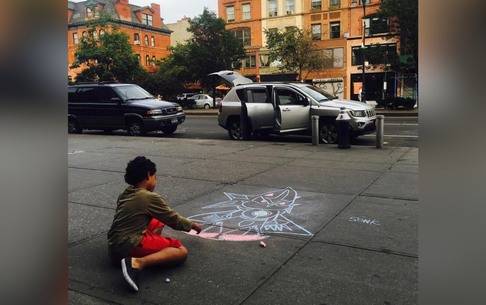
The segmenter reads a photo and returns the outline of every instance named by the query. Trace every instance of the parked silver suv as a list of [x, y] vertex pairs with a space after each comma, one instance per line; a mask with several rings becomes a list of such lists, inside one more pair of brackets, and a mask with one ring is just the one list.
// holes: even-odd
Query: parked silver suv
[[319, 116], [319, 125], [320, 139], [323, 143], [332, 144], [337, 143], [338, 137], [338, 125], [335, 120], [341, 107], [345, 107], [351, 119], [349, 123], [350, 127], [350, 135], [354, 137], [375, 132], [376, 128], [375, 124], [376, 116], [374, 108], [368, 104], [349, 100], [342, 100], [314, 86], [304, 83], [254, 83], [249, 79], [236, 72], [230, 71], [220, 71], [209, 75], [217, 75], [236, 85], [227, 94], [219, 105], [218, 124], [227, 130], [231, 139], [241, 139], [240, 118], [241, 103], [243, 98], [247, 108], [252, 132], [263, 135], [272, 134], [282, 134], [299, 133], [312, 134], [311, 116]]

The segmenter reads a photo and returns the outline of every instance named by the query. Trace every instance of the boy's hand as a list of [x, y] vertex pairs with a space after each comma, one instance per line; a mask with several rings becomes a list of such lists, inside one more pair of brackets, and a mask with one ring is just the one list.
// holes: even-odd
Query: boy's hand
[[197, 233], [198, 235], [202, 230], [202, 226], [199, 224], [195, 222], [192, 222], [192, 229], [194, 229]]

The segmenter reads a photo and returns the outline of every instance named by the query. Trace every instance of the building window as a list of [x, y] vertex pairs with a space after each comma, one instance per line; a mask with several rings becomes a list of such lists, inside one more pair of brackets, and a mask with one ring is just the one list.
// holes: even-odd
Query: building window
[[294, 10], [294, 0], [286, 0], [286, 11], [287, 15], [292, 15]]
[[321, 28], [321, 24], [313, 24], [311, 25], [312, 39], [315, 40], [321, 40], [321, 33], [322, 35]]
[[321, 4], [321, 0], [312, 0], [311, 3], [311, 9], [314, 10], [321, 10], [322, 5]]
[[251, 44], [251, 30], [248, 28], [244, 29], [238, 30], [235, 31], [235, 36], [242, 41], [244, 47], [245, 46], [250, 46]]
[[242, 18], [243, 20], [247, 20], [251, 19], [251, 8], [249, 3], [247, 4], [243, 4], [242, 7]]
[[150, 66], [150, 58], [147, 54], [146, 57], [146, 66]]
[[331, 7], [333, 8], [337, 8], [341, 6], [341, 0], [330, 0], [330, 9]]
[[235, 20], [235, 15], [234, 6], [228, 6], [227, 8], [226, 6], [227, 17], [227, 21], [230, 22]]
[[269, 0], [268, 3], [268, 7], [269, 17], [272, 17], [277, 16], [278, 7], [277, 4], [277, 0]]
[[336, 48], [332, 49], [329, 49], [323, 50], [324, 56], [325, 57], [324, 66], [325, 69], [334, 68], [343, 68], [343, 63], [344, 49], [342, 48]]
[[135, 33], [134, 36], [134, 43], [136, 44], [140, 44], [140, 37], [138, 33]]
[[82, 34], [83, 38], [87, 38], [88, 36], [87, 32], [85, 31], [83, 31]]
[[98, 33], [95, 29], [92, 34], [93, 36], [93, 40], [96, 41], [98, 40]]
[[154, 47], [155, 47], [155, 37], [153, 36], [151, 36], [151, 46]]
[[259, 66], [262, 67], [269, 67], [270, 65], [268, 55], [264, 55], [260, 54], [259, 57]]
[[382, 33], [386, 33], [389, 32], [389, 20], [387, 19], [381, 19], [377, 17], [370, 16], [370, 17], [364, 19], [365, 29], [365, 35], [368, 36]]
[[105, 34], [105, 31], [101, 29], [99, 32], [99, 35], [101, 39], [101, 36]]
[[152, 58], [152, 66], [154, 66], [155, 68], [156, 64], [156, 58], [154, 55]]
[[250, 55], [245, 58], [245, 67], [248, 68], [255, 68], [256, 66], [256, 56], [254, 55]]
[[148, 35], [145, 35], [144, 38], [145, 47], [146, 46], [150, 45], [149, 44]]
[[146, 14], [142, 14], [142, 23], [147, 25], [152, 26], [153, 24], [153, 16], [151, 15]]
[[330, 38], [333, 39], [340, 38], [340, 22], [331, 22], [330, 25]]
[[78, 43], [78, 33], [73, 33], [73, 41], [74, 45], [77, 45]]
[[[376, 53], [378, 57], [373, 58], [369, 55], [375, 54], [372, 52], [367, 54], [367, 60], [372, 64], [383, 64], [385, 60], [384, 55], [385, 53], [388, 58], [395, 57], [397, 54], [397, 43], [391, 44], [384, 44], [368, 46], [371, 48], [385, 48], [385, 50]], [[351, 48], [352, 58], [351, 65], [356, 66], [361, 66], [363, 63], [363, 59], [362, 54], [363, 50], [362, 46], [356, 46]]]
[[297, 28], [296, 26], [288, 26], [286, 27], [285, 28], [286, 32], [292, 31], [293, 30]]
[[91, 6], [86, 8], [86, 16], [88, 19], [91, 18], [95, 17], [99, 17], [99, 10], [98, 6]]
[[141, 58], [140, 54], [136, 54], [138, 61], [139, 65], [141, 65]]

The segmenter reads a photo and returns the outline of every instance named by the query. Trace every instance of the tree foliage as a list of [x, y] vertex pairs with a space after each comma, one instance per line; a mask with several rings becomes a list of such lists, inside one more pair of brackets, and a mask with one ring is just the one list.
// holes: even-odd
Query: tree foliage
[[70, 67], [71, 69], [80, 67], [85, 62], [86, 68], [76, 76], [76, 82], [85, 81], [106, 81], [133, 82], [135, 78], [147, 72], [141, 67], [129, 41], [129, 35], [121, 31], [118, 25], [111, 23], [111, 17], [107, 14], [102, 13], [99, 18], [86, 22], [88, 29], [86, 37], [82, 36], [75, 52], [76, 61]]
[[211, 12], [204, 8], [203, 13], [195, 18], [189, 20], [190, 27], [187, 30], [192, 33], [191, 38], [184, 43], [168, 48], [172, 52], [161, 64], [160, 62], [158, 75], [177, 79], [182, 83], [194, 83], [199, 82], [204, 88], [209, 88], [213, 80], [206, 75], [222, 70], [229, 70], [241, 68], [241, 60], [245, 57], [245, 53], [242, 42], [237, 39], [233, 31], [226, 29], [224, 20], [217, 17], [215, 13]]
[[320, 70], [324, 68], [326, 64], [330, 59], [325, 57], [323, 53], [318, 48], [313, 41], [311, 32], [302, 30], [296, 27], [292, 27], [282, 31], [269, 31], [265, 29], [264, 32], [266, 36], [267, 42], [266, 46], [269, 50], [269, 60], [280, 62], [279, 70], [284, 71], [288, 71], [298, 73], [299, 79], [303, 79], [302, 76], [303, 71], [307, 71], [305, 78], [309, 72]]
[[390, 30], [386, 37], [388, 38], [399, 37], [400, 43], [401, 59], [396, 59], [391, 63], [394, 70], [409, 73], [415, 73], [418, 69], [418, 0], [383, 0], [376, 15], [382, 19], [390, 19]]

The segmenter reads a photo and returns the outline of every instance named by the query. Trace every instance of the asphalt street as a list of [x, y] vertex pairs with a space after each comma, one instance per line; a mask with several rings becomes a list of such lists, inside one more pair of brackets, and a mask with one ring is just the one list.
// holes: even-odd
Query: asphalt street
[[[418, 147], [397, 147], [353, 146], [348, 149], [340, 149], [335, 145], [314, 145], [310, 143], [266, 141], [238, 141], [165, 137], [136, 137], [92, 134], [68, 135], [68, 211], [69, 304], [388, 304], [418, 304]], [[107, 256], [106, 234], [113, 218], [117, 196], [125, 187], [123, 176], [127, 162], [138, 155], [145, 155], [157, 164], [158, 184], [155, 190], [180, 214], [202, 223], [204, 231], [198, 236], [165, 228], [163, 234], [180, 240], [189, 250], [189, 258], [183, 265], [170, 268], [156, 267], [142, 271], [139, 292], [133, 292], [123, 278], [120, 267], [113, 264]]]

